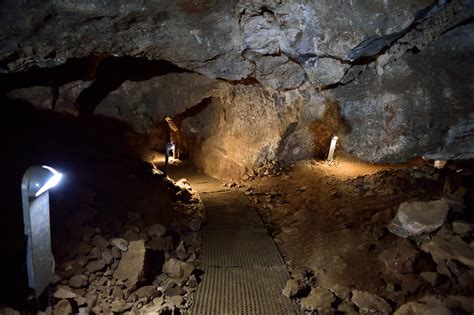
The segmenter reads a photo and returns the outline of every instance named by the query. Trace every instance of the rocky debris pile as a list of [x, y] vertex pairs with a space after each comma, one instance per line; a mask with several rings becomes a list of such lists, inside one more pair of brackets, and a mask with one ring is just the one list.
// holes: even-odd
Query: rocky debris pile
[[259, 162], [256, 166], [245, 175], [244, 174], [243, 180], [249, 180], [257, 178], [255, 177], [274, 176], [280, 176], [289, 168], [288, 164], [281, 161], [271, 160], [264, 160]]
[[461, 296], [458, 294], [470, 296], [474, 295], [474, 224], [463, 219], [462, 211], [464, 204], [462, 196], [465, 191], [464, 187], [459, 187], [454, 194], [449, 192], [443, 199], [428, 202], [412, 201], [402, 203], [398, 209], [395, 217], [387, 226], [390, 232], [405, 239], [398, 239], [396, 248], [387, 249], [379, 255], [379, 260], [385, 264], [386, 270], [387, 293], [393, 301], [401, 300], [401, 296], [414, 296], [424, 292], [426, 296], [418, 300], [407, 303], [399, 308], [395, 314], [412, 314], [423, 311], [429, 313], [433, 310], [446, 310], [445, 314], [451, 314], [457, 311], [471, 312], [474, 304], [474, 299]]
[[384, 298], [368, 292], [357, 290], [353, 290], [336, 285], [331, 288], [326, 288], [320, 285], [310, 270], [298, 269], [291, 272], [291, 279], [287, 281], [286, 285], [282, 292], [287, 297], [297, 300], [302, 310], [307, 314], [333, 314], [337, 313], [350, 314], [390, 314], [392, 311], [392, 306]]
[[[193, 303], [193, 294], [199, 282], [201, 274], [196, 267], [199, 263], [199, 255], [201, 250], [200, 219], [194, 218], [185, 226], [171, 230], [160, 224], [146, 225], [138, 213], [130, 212], [127, 220], [122, 226], [120, 235], [105, 235], [100, 229], [82, 228], [83, 238], [75, 247], [68, 248], [70, 259], [58, 264], [53, 285], [53, 306], [45, 311], [57, 315], [74, 313], [85, 314], [94, 313], [161, 314], [173, 312], [177, 314], [185, 312]], [[177, 235], [176, 229], [183, 233]]]
[[174, 179], [167, 178], [168, 187], [171, 195], [171, 198], [175, 201], [180, 201], [194, 203], [199, 203], [199, 197], [197, 192], [193, 190], [186, 178], [183, 178], [177, 181], [172, 180]]

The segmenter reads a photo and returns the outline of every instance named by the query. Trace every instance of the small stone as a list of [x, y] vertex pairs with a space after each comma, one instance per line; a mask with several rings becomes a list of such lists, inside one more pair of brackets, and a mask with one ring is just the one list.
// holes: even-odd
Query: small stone
[[86, 283], [86, 277], [80, 274], [72, 277], [71, 278], [69, 281], [69, 286], [73, 288], [79, 288], [83, 287]]
[[121, 251], [126, 252], [128, 249], [129, 242], [126, 240], [121, 238], [111, 239], [111, 244], [117, 248]]
[[86, 267], [86, 270], [90, 273], [91, 273], [102, 270], [105, 268], [106, 264], [104, 260], [100, 259], [99, 260], [95, 260], [88, 263]]
[[407, 275], [400, 280], [402, 280], [401, 284], [403, 292], [409, 293], [410, 294], [414, 294], [421, 284], [421, 282], [418, 278], [411, 276]]
[[467, 222], [463, 221], [454, 221], [451, 223], [453, 230], [454, 233], [462, 235], [472, 231], [473, 229], [473, 225]]
[[429, 283], [433, 286], [436, 286], [438, 283], [439, 278], [439, 274], [435, 272], [423, 272], [421, 273], [420, 274], [420, 278], [424, 281]]
[[178, 259], [183, 260], [183, 261], [187, 259], [187, 255], [185, 246], [183, 241], [182, 240], [176, 249], [176, 254], [178, 258]]
[[87, 305], [87, 300], [83, 297], [79, 295], [77, 295], [74, 299], [78, 307]]
[[92, 260], [99, 259], [101, 256], [101, 252], [99, 248], [98, 247], [94, 247], [94, 249], [93, 247], [89, 254], [89, 258]]
[[360, 313], [356, 311], [355, 306], [354, 304], [349, 301], [345, 300], [338, 305], [338, 311], [346, 315], [357, 315]]
[[53, 296], [58, 299], [68, 299], [76, 297], [76, 295], [70, 288], [66, 287], [60, 287], [54, 292]]
[[190, 230], [197, 232], [198, 231], [201, 229], [202, 222], [200, 218], [198, 217], [197, 217], [190, 220], [189, 225]]
[[149, 245], [152, 250], [159, 251], [163, 251], [165, 248], [165, 240], [161, 237], [152, 237], [149, 243]]
[[330, 310], [332, 303], [334, 303], [336, 299], [332, 293], [328, 290], [320, 287], [316, 287], [318, 288], [313, 288], [307, 297], [301, 299], [300, 304], [304, 310], [313, 311], [318, 310], [318, 312], [324, 312]]
[[173, 307], [177, 307], [180, 308], [184, 301], [183, 297], [180, 295], [174, 295], [176, 296], [172, 296], [166, 299], [169, 304]]
[[166, 289], [164, 293], [164, 295], [170, 297], [179, 295], [183, 295], [187, 292], [184, 289], [178, 286], [174, 286], [174, 287]]
[[425, 296], [419, 300], [409, 302], [399, 307], [394, 313], [394, 315], [401, 315], [424, 314], [451, 315], [454, 314], [450, 309], [450, 306], [455, 306], [457, 309], [457, 305], [454, 305], [445, 299], [440, 297], [429, 296]]
[[116, 299], [110, 304], [111, 310], [112, 312], [121, 313], [122, 313], [131, 309], [133, 305], [134, 304], [129, 304], [124, 301], [125, 300], [120, 299]]
[[154, 286], [145, 286], [140, 288], [134, 293], [140, 298], [146, 297], [150, 299], [151, 299], [155, 297], [158, 293], [157, 288]]
[[431, 254], [435, 262], [439, 264], [442, 261], [452, 259], [456, 260], [474, 269], [474, 250], [461, 240], [453, 241], [448, 241], [436, 236], [430, 241], [426, 242], [421, 245], [421, 249], [426, 252]]
[[148, 235], [151, 237], [159, 237], [163, 236], [166, 232], [166, 228], [163, 225], [159, 224], [155, 224], [150, 226], [146, 229]]
[[102, 260], [107, 264], [105, 265], [109, 265], [114, 261], [112, 253], [110, 250], [104, 250], [101, 254], [101, 256]]
[[164, 297], [162, 296], [160, 297], [154, 298], [152, 302], [154, 303], [152, 304], [159, 306], [157, 305], [162, 305], [164, 302]]
[[376, 295], [367, 292], [356, 290], [352, 290], [352, 302], [361, 310], [368, 313], [374, 313], [379, 312], [383, 314], [391, 314], [392, 310], [391, 306], [382, 298]]
[[141, 239], [138, 233], [132, 230], [128, 230], [122, 235], [123, 237], [123, 238], [130, 242], [132, 241], [136, 241]]
[[[115, 246], [111, 248], [111, 253], [113, 258], [116, 259], [120, 259], [121, 257], [121, 250]], [[128, 246], [127, 244], [127, 248], [128, 250]]]
[[64, 299], [62, 299], [55, 305], [53, 311], [53, 315], [68, 315], [72, 313], [72, 308], [68, 300]]
[[187, 285], [191, 288], [196, 288], [198, 284], [197, 279], [195, 275], [191, 275], [188, 280], [188, 281]]
[[100, 235], [95, 235], [92, 240], [92, 244], [97, 247], [101, 249], [104, 249], [108, 247], [109, 246], [109, 242], [104, 238]]
[[300, 280], [299, 280], [292, 279], [288, 280], [285, 287], [282, 291], [283, 295], [284, 295], [289, 298], [292, 298], [297, 297], [307, 291], [308, 287], [306, 284], [305, 284]]
[[191, 263], [181, 261], [174, 258], [172, 258], [167, 261], [164, 263], [162, 271], [172, 278], [185, 278], [189, 277], [194, 270], [195, 268], [193, 264]]

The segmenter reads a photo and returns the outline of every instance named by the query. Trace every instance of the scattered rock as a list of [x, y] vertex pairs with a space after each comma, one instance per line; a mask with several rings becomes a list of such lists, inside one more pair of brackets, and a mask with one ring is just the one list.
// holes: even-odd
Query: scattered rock
[[450, 309], [451, 307], [458, 308], [457, 303], [452, 301], [432, 296], [427, 296], [415, 301], [409, 302], [399, 307], [394, 313], [394, 315], [401, 315], [424, 314], [449, 315], [454, 314]]
[[72, 313], [72, 308], [68, 300], [64, 299], [62, 299], [54, 306], [53, 311], [53, 315], [68, 315]]
[[197, 217], [190, 220], [189, 225], [190, 230], [197, 232], [198, 231], [201, 229], [202, 222], [200, 218], [198, 217]]
[[357, 315], [360, 313], [356, 311], [355, 306], [354, 304], [349, 301], [345, 300], [338, 305], [338, 311], [346, 315]]
[[174, 258], [172, 258], [165, 262], [163, 266], [163, 272], [169, 276], [169, 277], [178, 279], [181, 278], [185, 278], [189, 277], [194, 270], [195, 268], [193, 264], [191, 263], [181, 261]]
[[166, 302], [173, 308], [181, 308], [182, 304], [183, 306], [184, 301], [183, 297], [179, 295], [175, 295], [175, 296], [168, 297], [166, 298]]
[[288, 280], [285, 287], [282, 291], [283, 295], [284, 295], [289, 298], [292, 298], [297, 297], [303, 294], [308, 288], [307, 284], [304, 283], [300, 280], [299, 280], [292, 279]]
[[94, 260], [99, 259], [101, 256], [101, 252], [99, 248], [97, 247], [93, 247], [89, 254], [89, 259]]
[[437, 229], [443, 225], [446, 219], [447, 214], [449, 210], [449, 206], [445, 200], [441, 199], [436, 201], [426, 202], [405, 202], [400, 205], [394, 219], [389, 223], [388, 228], [390, 232], [404, 238], [409, 236], [418, 235], [431, 232]]
[[184, 289], [178, 286], [173, 286], [175, 287], [168, 288], [165, 290], [164, 295], [168, 297], [184, 295], [186, 292]]
[[151, 286], [151, 285], [149, 286], [145, 286], [138, 289], [135, 293], [139, 298], [146, 297], [150, 298], [148, 299], [153, 299], [158, 293], [157, 289], [155, 286]]
[[414, 266], [416, 258], [419, 252], [419, 250], [412, 245], [408, 240], [402, 239], [398, 239], [397, 243], [392, 247], [385, 250], [378, 256], [378, 260], [384, 264], [387, 272], [394, 277], [401, 280], [402, 275], [412, 273], [414, 272]]
[[474, 250], [461, 240], [456, 242], [452, 241], [448, 241], [436, 236], [429, 241], [422, 244], [421, 249], [426, 252], [431, 254], [434, 261], [438, 263], [444, 260], [453, 259], [458, 261], [474, 269]]
[[161, 251], [165, 249], [166, 245], [165, 240], [161, 237], [152, 237], [149, 243], [150, 248], [153, 250], [157, 251]]
[[379, 312], [383, 314], [391, 314], [392, 310], [391, 306], [382, 298], [376, 295], [367, 292], [356, 290], [352, 290], [352, 302], [362, 311], [370, 313]]
[[100, 235], [95, 235], [92, 240], [92, 244], [97, 247], [101, 249], [104, 249], [108, 247], [109, 246], [109, 242], [104, 238]]
[[300, 300], [301, 305], [304, 310], [313, 311], [317, 310], [321, 312], [331, 309], [331, 305], [335, 302], [336, 299], [332, 293], [328, 290], [320, 287], [317, 287], [312, 289], [308, 296]]
[[111, 244], [120, 250], [124, 252], [125, 252], [128, 250], [128, 246], [129, 244], [127, 240], [121, 238], [111, 239]]
[[86, 277], [80, 274], [72, 277], [71, 278], [69, 281], [69, 286], [73, 288], [80, 288], [84, 286], [87, 282]]
[[435, 286], [438, 284], [439, 278], [439, 274], [435, 272], [421, 272], [420, 274], [420, 278], [424, 281], [429, 283], [433, 286]]
[[123, 254], [117, 269], [114, 273], [114, 278], [118, 279], [123, 281], [126, 286], [130, 289], [134, 288], [139, 281], [142, 280], [144, 270], [145, 258], [145, 254], [146, 252], [143, 239], [138, 241], [133, 241], [128, 244], [128, 251], [123, 253]]
[[110, 265], [113, 261], [114, 260], [113, 257], [112, 252], [109, 250], [104, 250], [101, 254], [101, 259], [107, 264], [105, 265]]
[[89, 273], [93, 273], [104, 269], [106, 265], [105, 261], [101, 259], [100, 259], [89, 262], [88, 265], [87, 263], [86, 269]]
[[473, 229], [473, 225], [467, 222], [463, 221], [454, 221], [451, 223], [453, 230], [453, 232], [457, 234], [461, 234], [461, 235], [472, 231]]
[[54, 292], [53, 296], [58, 299], [66, 299], [75, 298], [76, 296], [76, 295], [70, 288], [66, 287], [58, 287], [56, 291]]
[[110, 306], [111, 306], [111, 311], [114, 312], [118, 313], [122, 313], [132, 308], [133, 304], [129, 304], [124, 301], [125, 300], [119, 299], [117, 299], [113, 301]]
[[166, 228], [163, 225], [159, 224], [155, 224], [150, 226], [147, 228], [147, 234], [151, 237], [159, 237], [163, 236], [166, 232]]

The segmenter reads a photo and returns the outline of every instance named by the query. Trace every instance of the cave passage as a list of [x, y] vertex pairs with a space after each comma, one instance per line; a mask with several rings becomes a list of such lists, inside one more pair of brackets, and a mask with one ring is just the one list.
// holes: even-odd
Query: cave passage
[[434, 1], [385, 0], [382, 4], [359, 1], [328, 1], [296, 3], [289, 1], [163, 1], [121, 2], [93, 1], [0, 1], [0, 153], [2, 166], [0, 220], [0, 314], [197, 314], [261, 315], [318, 314], [474, 314], [474, 117], [472, 76], [474, 43], [473, 2], [468, 0]]

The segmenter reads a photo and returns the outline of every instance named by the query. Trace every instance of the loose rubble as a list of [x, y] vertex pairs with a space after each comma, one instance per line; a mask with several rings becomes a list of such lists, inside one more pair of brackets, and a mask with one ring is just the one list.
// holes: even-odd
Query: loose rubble
[[[193, 303], [193, 295], [201, 281], [202, 273], [197, 270], [201, 248], [201, 239], [200, 232], [202, 221], [198, 216], [192, 216], [181, 222], [173, 222], [168, 226], [157, 224], [146, 225], [139, 212], [128, 212], [128, 218], [121, 222], [114, 218], [108, 218], [110, 225], [118, 227], [105, 233], [97, 228], [86, 226], [79, 227], [82, 238], [81, 242], [76, 242], [68, 249], [66, 261], [58, 260], [52, 287], [52, 308], [44, 313], [62, 315], [74, 313], [83, 314], [109, 314], [114, 313], [137, 314], [185, 314]], [[175, 205], [175, 210], [180, 207], [182, 213], [187, 213], [186, 203]], [[14, 310], [2, 308], [0, 314], [16, 314]]]

